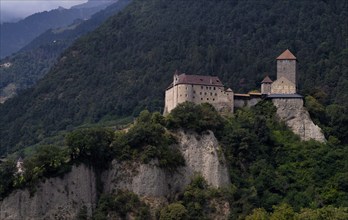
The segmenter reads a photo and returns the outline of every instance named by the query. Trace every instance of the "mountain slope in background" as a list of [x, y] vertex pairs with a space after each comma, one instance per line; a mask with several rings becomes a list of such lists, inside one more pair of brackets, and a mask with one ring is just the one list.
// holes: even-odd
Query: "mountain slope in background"
[[87, 19], [93, 14], [105, 8], [111, 2], [104, 2], [103, 0], [104, 4], [97, 4], [96, 7], [82, 7], [69, 9], [65, 9], [61, 7], [57, 9], [34, 14], [16, 23], [5, 23], [1, 24], [0, 29], [0, 58], [3, 58], [17, 51], [23, 47], [36, 37], [47, 30], [51, 28], [55, 28], [67, 26], [77, 19]]
[[15, 95], [17, 91], [30, 87], [36, 83], [38, 79], [39, 79], [47, 73], [58, 57], [72, 42], [80, 36], [96, 28], [109, 17], [125, 7], [125, 6], [129, 4], [130, 0], [119, 0], [114, 4], [109, 6], [105, 9], [95, 14], [87, 21], [77, 20], [72, 24], [65, 28], [56, 29], [47, 31], [36, 38], [30, 43], [18, 52], [2, 60], [0, 63], [11, 63], [11, 68], [0, 68], [0, 103]]
[[299, 59], [299, 81], [300, 91], [303, 95], [320, 93], [324, 103], [329, 104], [347, 105], [348, 86], [347, 47], [347, 2], [337, 1], [271, 1], [267, 0], [251, 1], [174, 1], [150, 0], [144, 1], [136, 0], [123, 11], [110, 19], [102, 26], [76, 42], [62, 55], [59, 61], [50, 72], [35, 87], [8, 101], [0, 107], [0, 120], [1, 152], [7, 145], [13, 150], [35, 143], [48, 136], [53, 135], [58, 131], [71, 128], [84, 123], [96, 122], [110, 116], [121, 117], [138, 113], [140, 109], [159, 110], [163, 107], [164, 90], [172, 80], [172, 75], [176, 69], [192, 74], [217, 74], [225, 84], [237, 93], [259, 88], [259, 83], [266, 74], [275, 77], [275, 58], [288, 47]]

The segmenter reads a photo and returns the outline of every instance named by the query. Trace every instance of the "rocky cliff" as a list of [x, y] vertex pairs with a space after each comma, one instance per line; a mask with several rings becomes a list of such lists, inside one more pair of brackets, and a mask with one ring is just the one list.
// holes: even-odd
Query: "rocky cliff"
[[[120, 189], [132, 191], [138, 195], [153, 208], [167, 204], [167, 199], [172, 198], [189, 184], [192, 178], [196, 173], [200, 173], [212, 187], [222, 187], [230, 184], [228, 170], [225, 164], [225, 159], [221, 151], [217, 140], [212, 132], [201, 135], [190, 133], [180, 132], [176, 134], [178, 141], [178, 147], [185, 159], [186, 165], [174, 171], [159, 168], [156, 160], [149, 164], [141, 164], [133, 162], [121, 162], [113, 161], [110, 169], [106, 171], [101, 175], [101, 179], [104, 185], [104, 193], [110, 193], [114, 190]], [[17, 190], [0, 203], [0, 219], [73, 219], [77, 214], [84, 204], [91, 214], [96, 205], [97, 200], [96, 189], [96, 178], [93, 170], [83, 165], [73, 168], [71, 172], [67, 174], [62, 178], [50, 178], [38, 185], [36, 193], [31, 197], [28, 190]], [[224, 210], [223, 215], [228, 216], [228, 205], [223, 204], [221, 209]]]
[[284, 121], [287, 125], [295, 134], [299, 135], [301, 139], [306, 141], [312, 139], [321, 142], [325, 142], [326, 140], [320, 127], [314, 124], [310, 117], [308, 111], [304, 108], [302, 99], [272, 99], [273, 103], [277, 109], [277, 114], [280, 119]]
[[90, 213], [90, 215], [97, 202], [96, 185], [95, 186], [96, 180], [93, 170], [81, 164], [80, 166], [72, 168], [71, 172], [67, 174], [62, 178], [53, 178], [47, 179], [39, 184], [35, 193], [32, 196], [27, 189], [23, 190], [18, 190], [12, 193], [2, 201], [0, 201], [0, 220], [17, 220], [21, 219], [26, 220], [49, 219], [74, 219], [74, 218], [82, 207], [86, 206]]

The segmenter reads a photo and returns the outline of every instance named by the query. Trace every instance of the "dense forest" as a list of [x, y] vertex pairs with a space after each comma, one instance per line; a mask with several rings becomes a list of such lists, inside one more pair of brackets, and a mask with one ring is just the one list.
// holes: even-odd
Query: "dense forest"
[[[82, 163], [90, 165], [99, 173], [108, 168], [112, 160], [148, 163], [153, 159], [157, 159], [161, 168], [174, 172], [186, 163], [180, 151], [175, 148], [177, 141], [174, 134], [179, 130], [192, 133], [203, 134], [209, 130], [213, 131], [218, 140], [225, 157], [231, 179], [231, 185], [218, 189], [211, 188], [201, 176], [196, 176], [184, 191], [172, 197], [168, 197], [169, 205], [158, 210], [158, 219], [209, 219], [208, 215], [214, 211], [209, 205], [209, 200], [228, 201], [231, 212], [228, 219], [270, 219], [274, 220], [285, 219], [348, 219], [348, 147], [340, 144], [334, 138], [325, 143], [313, 141], [302, 141], [283, 124], [277, 120], [273, 104], [269, 101], [264, 101], [250, 109], [238, 109], [233, 117], [220, 115], [210, 104], [195, 105], [191, 103], [182, 103], [165, 118], [158, 112], [143, 111], [126, 133], [124, 130], [114, 131], [102, 128], [79, 129], [69, 133], [63, 145], [39, 146], [33, 154], [25, 155], [24, 164], [25, 174], [15, 174], [15, 157], [0, 165], [0, 199], [9, 194], [12, 190], [25, 187], [33, 193], [38, 182], [43, 178], [60, 176], [69, 171], [72, 165]], [[140, 219], [149, 219], [149, 208], [130, 192], [117, 191], [113, 194], [99, 194], [99, 201], [92, 219], [109, 219], [112, 213], [124, 217], [131, 212]], [[81, 209], [82, 220], [85, 213]]]
[[[251, 1], [190, 1], [135, 0], [122, 12], [106, 21], [101, 27], [76, 41], [59, 59], [59, 61], [43, 79], [35, 87], [24, 92], [0, 106], [0, 148], [2, 155], [7, 147], [12, 151], [35, 143], [62, 130], [86, 123], [94, 123], [107, 118], [118, 118], [138, 114], [144, 108], [160, 111], [163, 107], [164, 90], [172, 80], [172, 75], [176, 69], [192, 74], [207, 74], [219, 76], [226, 86], [230, 87], [236, 92], [246, 92], [260, 87], [259, 83], [265, 75], [275, 76], [275, 58], [288, 47], [299, 59], [299, 93], [311, 96], [314, 100], [313, 110], [318, 117], [317, 121], [328, 127], [326, 131], [329, 135], [339, 134], [329, 129], [347, 120], [348, 71], [347, 26], [347, 1], [338, 0], [334, 1], [271, 1], [267, 0]], [[342, 130], [338, 139], [344, 142], [345, 130]], [[332, 120], [332, 113], [337, 114]]]
[[[50, 29], [36, 38], [18, 52], [1, 60], [1, 63], [11, 63], [11, 68], [0, 68], [0, 98], [5, 100], [15, 95], [17, 91], [32, 87], [41, 78], [48, 73], [50, 69], [54, 64], [61, 53], [67, 48], [79, 37], [95, 29], [96, 28], [109, 17], [113, 15], [130, 3], [130, 0], [121, 0], [103, 10], [94, 14], [89, 20], [76, 20], [67, 27], [55, 29]], [[16, 89], [10, 93], [6, 92], [7, 88], [12, 86]]]
[[4, 23], [0, 25], [1, 29], [0, 42], [1, 51], [0, 52], [0, 58], [3, 58], [19, 50], [39, 35], [49, 29], [53, 28], [64, 27], [70, 24], [77, 19], [85, 19], [90, 18], [90, 16], [106, 7], [105, 5], [101, 5], [94, 7], [86, 7], [66, 9], [64, 8], [60, 8], [49, 11], [42, 12], [31, 15], [26, 18], [15, 23]]

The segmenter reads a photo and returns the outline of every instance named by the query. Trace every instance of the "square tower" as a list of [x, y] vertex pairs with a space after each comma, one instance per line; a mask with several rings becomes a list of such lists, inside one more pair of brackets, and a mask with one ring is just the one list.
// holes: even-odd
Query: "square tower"
[[291, 82], [295, 84], [296, 88], [297, 86], [297, 71], [296, 67], [297, 59], [288, 49], [282, 53], [278, 58], [277, 56], [277, 79], [279, 79], [282, 77], [283, 77], [287, 79]]

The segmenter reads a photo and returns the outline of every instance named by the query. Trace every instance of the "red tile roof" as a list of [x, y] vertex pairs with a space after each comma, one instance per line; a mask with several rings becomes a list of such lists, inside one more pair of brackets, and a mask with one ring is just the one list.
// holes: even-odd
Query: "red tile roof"
[[190, 75], [182, 74], [178, 76], [179, 80], [178, 80], [177, 84], [190, 84], [199, 85], [216, 86], [220, 86], [222, 87], [223, 85], [219, 78], [215, 76], [208, 76], [194, 75]]
[[262, 81], [261, 83], [272, 83], [273, 82], [270, 78], [269, 76], [266, 76]]
[[287, 48], [287, 50], [283, 52], [280, 56], [277, 57], [277, 60], [296, 60], [296, 58]]

